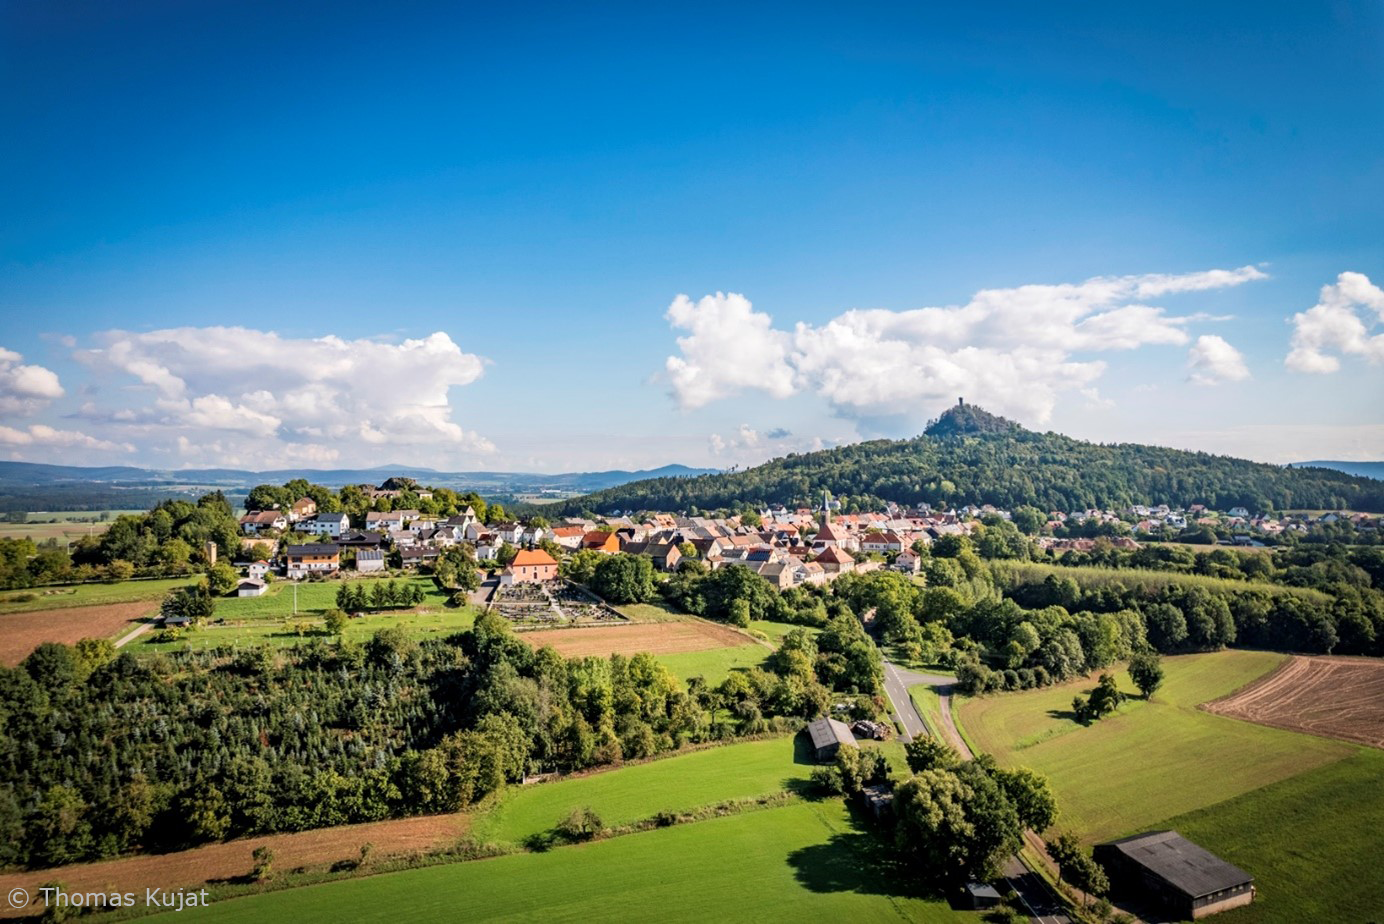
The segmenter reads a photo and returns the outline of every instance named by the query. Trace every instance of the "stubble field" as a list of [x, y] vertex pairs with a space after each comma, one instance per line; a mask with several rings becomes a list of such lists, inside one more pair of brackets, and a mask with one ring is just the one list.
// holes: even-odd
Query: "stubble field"
[[1207, 711], [1260, 724], [1384, 748], [1384, 662], [1361, 658], [1295, 656], [1278, 670], [1228, 697], [1209, 703], [1204, 707]]

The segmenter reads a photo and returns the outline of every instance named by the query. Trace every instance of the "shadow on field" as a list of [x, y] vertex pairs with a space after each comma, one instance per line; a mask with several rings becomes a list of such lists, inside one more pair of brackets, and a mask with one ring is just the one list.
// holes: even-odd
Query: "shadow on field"
[[931, 898], [939, 895], [918, 881], [918, 877], [897, 859], [897, 855], [852, 810], [851, 831], [834, 834], [826, 843], [801, 848], [789, 854], [788, 861], [798, 882], [810, 891], [818, 893], [848, 892], [898, 897]]

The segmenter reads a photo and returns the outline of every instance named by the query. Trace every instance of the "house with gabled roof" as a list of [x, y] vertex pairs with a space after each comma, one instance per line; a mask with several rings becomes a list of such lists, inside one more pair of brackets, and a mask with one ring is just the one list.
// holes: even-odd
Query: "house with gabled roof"
[[513, 561], [500, 575], [500, 585], [511, 585], [521, 583], [538, 583], [555, 580], [558, 576], [558, 562], [542, 549], [519, 550]]

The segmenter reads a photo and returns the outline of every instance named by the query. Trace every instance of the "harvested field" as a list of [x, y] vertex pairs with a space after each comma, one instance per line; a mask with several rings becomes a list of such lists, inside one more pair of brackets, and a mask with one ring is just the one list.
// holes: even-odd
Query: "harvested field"
[[566, 657], [606, 656], [613, 654], [631, 655], [637, 653], [668, 654], [745, 645], [754, 641], [747, 636], [729, 628], [698, 620], [689, 620], [681, 622], [657, 623], [576, 629], [544, 630], [524, 632], [519, 636], [537, 648], [548, 644]]
[[1319, 656], [1295, 656], [1272, 674], [1226, 698], [1207, 704], [1204, 708], [1211, 712], [1255, 723], [1384, 748], [1384, 662], [1375, 659]]
[[83, 638], [102, 638], [113, 637], [132, 628], [137, 621], [158, 611], [159, 603], [154, 600], [87, 606], [0, 615], [0, 665], [15, 666], [44, 641], [71, 644]]
[[[248, 875], [253, 865], [252, 851], [264, 845], [273, 849], [275, 869], [286, 871], [300, 868], [329, 867], [337, 862], [358, 860], [361, 844], [372, 843], [374, 857], [428, 851], [448, 846], [467, 832], [468, 815], [455, 814], [410, 818], [245, 839], [168, 854], [144, 855], [86, 864], [76, 864], [48, 870], [0, 875], [0, 892], [23, 887], [34, 897], [40, 884], [58, 881], [70, 892], [108, 891], [141, 892], [148, 888], [175, 890]], [[0, 904], [0, 917], [17, 917], [19, 912]]]

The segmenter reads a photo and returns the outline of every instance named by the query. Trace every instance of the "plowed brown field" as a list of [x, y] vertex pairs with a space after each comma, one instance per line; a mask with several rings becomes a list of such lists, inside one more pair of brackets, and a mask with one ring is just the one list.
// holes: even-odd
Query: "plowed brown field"
[[641, 652], [667, 654], [748, 645], [755, 640], [732, 629], [701, 621], [690, 621], [522, 632], [519, 636], [537, 648], [548, 644], [566, 657], [605, 656], [615, 653], [629, 655]]
[[1384, 748], [1384, 662], [1375, 659], [1320, 656], [1298, 656], [1290, 659], [1277, 671], [1225, 698], [1205, 705], [1208, 711], [1261, 724]]
[[[451, 845], [467, 831], [468, 815], [456, 814], [410, 818], [239, 840], [170, 854], [137, 856], [88, 864], [76, 864], [48, 870], [0, 875], [0, 894], [8, 895], [13, 888], [25, 888], [33, 899], [39, 896], [39, 885], [59, 881], [67, 892], [142, 892], [149, 887], [170, 890], [198, 888], [208, 883], [247, 875], [253, 867], [252, 853], [259, 846], [269, 846], [274, 853], [274, 868], [279, 871], [330, 866], [338, 862], [357, 860], [362, 843], [371, 842], [375, 856], [423, 852]], [[19, 916], [19, 912], [0, 902], [0, 918]], [[32, 905], [30, 913], [42, 910], [40, 905]]]
[[136, 621], [159, 611], [159, 601], [146, 600], [124, 603], [75, 607], [0, 615], [0, 665], [15, 666], [44, 641], [71, 644], [83, 638], [108, 638], [125, 628], [133, 628]]

